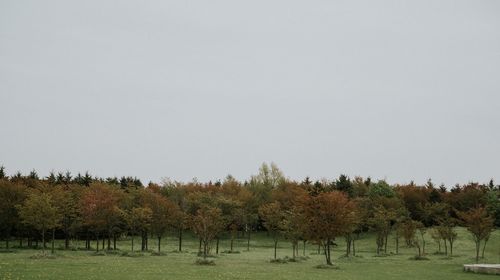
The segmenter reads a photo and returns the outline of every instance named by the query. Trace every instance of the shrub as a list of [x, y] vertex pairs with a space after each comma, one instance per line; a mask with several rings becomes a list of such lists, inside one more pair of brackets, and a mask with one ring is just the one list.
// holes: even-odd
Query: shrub
[[336, 265], [331, 265], [323, 264], [319, 264], [321, 265], [316, 265], [315, 268], [320, 269], [338, 269], [340, 268]]
[[29, 257], [31, 259], [56, 259], [56, 255], [52, 254], [40, 253], [38, 253]]
[[168, 253], [155, 251], [151, 253], [151, 256], [166, 256], [167, 254]]
[[229, 254], [240, 254], [240, 251], [236, 251], [232, 250], [234, 251], [228, 250], [224, 250], [226, 251], [222, 251], [222, 253]]
[[289, 260], [288, 257], [284, 257], [286, 258], [282, 258], [272, 259], [271, 258], [270, 263], [284, 264], [288, 263]]
[[138, 252], [129, 252], [125, 251], [120, 253], [120, 256], [125, 257], [143, 257], [145, 256], [144, 253]]
[[420, 256], [416, 255], [416, 256], [409, 258], [409, 260], [428, 260], [430, 259], [424, 256]]
[[206, 259], [204, 259], [198, 258], [195, 263], [195, 264], [200, 265], [215, 265], [215, 264], [214, 260]]

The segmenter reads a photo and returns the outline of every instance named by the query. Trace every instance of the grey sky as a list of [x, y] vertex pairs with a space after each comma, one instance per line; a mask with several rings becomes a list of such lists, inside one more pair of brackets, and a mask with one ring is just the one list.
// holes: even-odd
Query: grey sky
[[500, 179], [500, 1], [289, 1], [182, 0], [178, 1], [40, 1], [0, 0], [0, 162], [11, 172], [35, 169], [44, 176], [51, 170], [89, 171], [100, 176], [136, 175], [146, 182], [164, 177], [185, 181], [195, 177], [202, 181], [223, 178], [229, 173], [240, 179], [247, 179], [263, 161], [273, 161], [292, 179], [331, 177], [341, 174], [371, 176], [375, 179], [386, 178], [391, 182], [424, 182], [431, 177], [437, 184]]

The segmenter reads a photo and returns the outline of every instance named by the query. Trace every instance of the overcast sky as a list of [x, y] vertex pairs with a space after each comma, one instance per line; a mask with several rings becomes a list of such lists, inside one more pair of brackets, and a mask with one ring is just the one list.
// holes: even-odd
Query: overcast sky
[[315, 179], [336, 177], [341, 173], [404, 183], [412, 180], [422, 184], [429, 178], [448, 185], [472, 181], [487, 182], [491, 177], [500, 180], [500, 1], [372, 1], [210, 0], [180, 1], [76, 1], [0, 0], [0, 162], [10, 175], [17, 171], [27, 172], [34, 168], [43, 176], [50, 171], [90, 172], [101, 177], [128, 175], [137, 176], [145, 182], [158, 181], [163, 177], [186, 181], [196, 177], [202, 181], [222, 179], [229, 173], [243, 180], [256, 173], [261, 162], [275, 162], [290, 178], [301, 180], [307, 175]]

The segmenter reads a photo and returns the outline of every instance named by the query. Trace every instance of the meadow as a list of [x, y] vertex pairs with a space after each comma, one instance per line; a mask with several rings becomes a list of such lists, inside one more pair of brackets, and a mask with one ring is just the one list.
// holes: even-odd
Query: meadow
[[[192, 236], [186, 236], [181, 253], [177, 252], [177, 239], [171, 234], [169, 238], [162, 242], [162, 250], [166, 255], [156, 256], [153, 252], [156, 248], [155, 240], [151, 238], [149, 246], [150, 251], [132, 256], [122, 256], [123, 252], [130, 252], [130, 241], [124, 238], [118, 242], [118, 250], [97, 256], [93, 251], [75, 250], [62, 250], [63, 240], [57, 240], [55, 258], [33, 258], [42, 251], [32, 249], [14, 248], [9, 253], [2, 247], [0, 255], [0, 279], [219, 279], [403, 279], [492, 279], [497, 276], [464, 273], [462, 265], [466, 263], [474, 263], [474, 244], [468, 232], [462, 228], [458, 228], [459, 235], [454, 248], [454, 257], [448, 257], [437, 253], [437, 244], [427, 235], [427, 260], [410, 260], [416, 253], [415, 248], [400, 246], [399, 254], [395, 255], [395, 243], [392, 237], [389, 243], [388, 254], [382, 257], [375, 254], [376, 246], [372, 234], [363, 234], [356, 244], [357, 250], [356, 257], [344, 258], [344, 243], [342, 239], [337, 240], [338, 245], [332, 252], [334, 261], [339, 269], [321, 269], [315, 267], [325, 262], [324, 256], [317, 253], [317, 246], [310, 244], [306, 246], [306, 257], [297, 262], [279, 263], [271, 263], [273, 252], [272, 239], [264, 232], [253, 235], [250, 251], [246, 251], [246, 239], [238, 239], [235, 243], [235, 249], [238, 253], [222, 253], [229, 249], [229, 239], [225, 238], [220, 241], [220, 254], [214, 258], [215, 265], [211, 266], [194, 264], [197, 260], [198, 240]], [[500, 263], [500, 232], [494, 232], [487, 246], [484, 259], [480, 263]], [[284, 240], [279, 242], [278, 257], [283, 258], [292, 254], [290, 243]], [[83, 246], [83, 240], [79, 244], [72, 241], [73, 246]], [[302, 245], [298, 251], [303, 256]]]

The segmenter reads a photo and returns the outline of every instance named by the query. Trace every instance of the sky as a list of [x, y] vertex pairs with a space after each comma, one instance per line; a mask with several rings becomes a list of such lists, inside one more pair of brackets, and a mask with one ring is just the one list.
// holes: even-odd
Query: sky
[[200, 181], [223, 179], [228, 173], [242, 181], [257, 173], [262, 162], [274, 162], [292, 180], [334, 178], [341, 174], [385, 179], [393, 183], [425, 183], [430, 177], [435, 184], [500, 181], [500, 1], [422, 0], [418, 1], [236, 0], [174, 0], [164, 1], [98, 0], [74, 1], [0, 0], [0, 162], [10, 174], [35, 170], [45, 176], [51, 171], [89, 172], [102, 177], [129, 175], [157, 183], [163, 178], [186, 181], [196, 178]]

